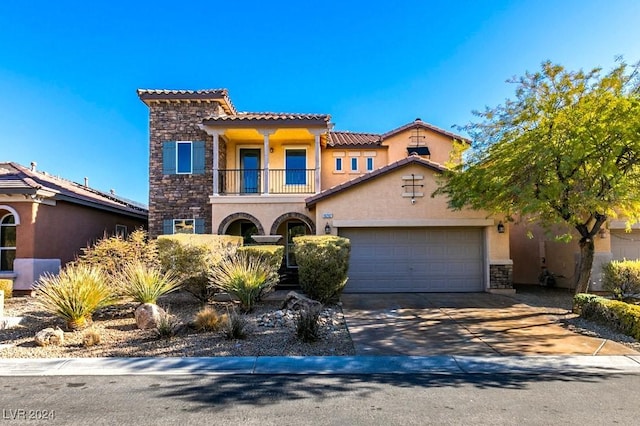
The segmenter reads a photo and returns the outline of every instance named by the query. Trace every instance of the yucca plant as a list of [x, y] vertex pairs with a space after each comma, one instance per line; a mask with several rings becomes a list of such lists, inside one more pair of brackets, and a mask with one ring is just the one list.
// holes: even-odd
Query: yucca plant
[[223, 326], [224, 334], [227, 339], [242, 339], [246, 337], [246, 332], [245, 328], [247, 325], [247, 320], [245, 316], [237, 313], [234, 309], [227, 314], [227, 320]]
[[169, 339], [177, 334], [179, 328], [181, 324], [178, 318], [171, 314], [168, 308], [165, 308], [162, 312], [157, 323], [155, 331], [156, 335], [160, 338]]
[[116, 297], [113, 288], [107, 284], [104, 274], [100, 268], [90, 265], [70, 264], [57, 275], [46, 274], [39, 280], [36, 286], [36, 296], [45, 310], [65, 320], [68, 328], [74, 330], [83, 328], [91, 322], [92, 315], [96, 310], [114, 304]]
[[118, 291], [124, 296], [128, 297], [141, 304], [147, 303], [156, 304], [159, 297], [178, 289], [180, 285], [178, 278], [171, 272], [163, 273], [159, 266], [152, 266], [137, 260], [126, 263], [121, 272], [117, 277], [117, 283]]
[[244, 312], [250, 312], [253, 308], [255, 303], [264, 289], [273, 285], [272, 281], [278, 278], [271, 275], [268, 261], [262, 257], [253, 256], [245, 252], [237, 252], [237, 253], [224, 259], [218, 264], [210, 270], [209, 275], [210, 285], [218, 289], [226, 292], [234, 296], [240, 301], [241, 307]]

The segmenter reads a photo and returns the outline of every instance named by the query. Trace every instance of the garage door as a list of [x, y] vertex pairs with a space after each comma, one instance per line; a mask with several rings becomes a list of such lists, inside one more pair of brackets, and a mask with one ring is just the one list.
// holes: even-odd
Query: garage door
[[339, 234], [350, 239], [352, 247], [348, 282], [344, 292], [475, 292], [484, 290], [483, 281], [484, 272], [483, 263], [483, 230], [479, 228], [340, 228]]
[[630, 260], [640, 259], [640, 231], [637, 230], [627, 233], [623, 230], [611, 230], [611, 247], [614, 260], [621, 260], [625, 259]]

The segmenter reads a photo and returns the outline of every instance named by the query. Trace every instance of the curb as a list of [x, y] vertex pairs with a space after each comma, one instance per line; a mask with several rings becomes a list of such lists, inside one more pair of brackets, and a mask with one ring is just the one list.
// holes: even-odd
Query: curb
[[277, 375], [281, 374], [298, 375], [419, 374], [448, 374], [452, 375], [495, 374], [569, 374], [584, 373], [597, 374], [640, 373], [640, 356], [456, 356], [325, 356], [305, 357], [301, 356], [281, 357], [201, 357], [179, 358], [68, 358], [46, 359], [0, 359], [0, 376], [103, 376], [126, 375], [221, 375], [232, 374], [255, 375]]

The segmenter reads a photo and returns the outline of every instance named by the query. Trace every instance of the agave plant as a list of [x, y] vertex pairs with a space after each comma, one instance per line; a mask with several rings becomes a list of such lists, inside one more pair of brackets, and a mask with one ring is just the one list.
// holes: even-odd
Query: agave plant
[[116, 297], [112, 287], [108, 285], [104, 274], [100, 268], [90, 265], [70, 264], [57, 275], [46, 274], [39, 280], [36, 286], [36, 296], [45, 310], [65, 320], [68, 328], [74, 330], [83, 328], [91, 322], [93, 313], [97, 310], [115, 303]]
[[243, 311], [250, 312], [264, 289], [273, 285], [274, 276], [270, 272], [268, 261], [261, 257], [252, 256], [245, 252], [237, 252], [237, 253], [224, 259], [209, 271], [210, 286], [226, 292], [236, 297], [240, 302]]
[[170, 272], [163, 273], [159, 266], [151, 266], [140, 261], [130, 261], [123, 268], [117, 279], [118, 287], [121, 294], [128, 297], [141, 304], [148, 303], [156, 304], [158, 297], [179, 289], [180, 283], [177, 276]]

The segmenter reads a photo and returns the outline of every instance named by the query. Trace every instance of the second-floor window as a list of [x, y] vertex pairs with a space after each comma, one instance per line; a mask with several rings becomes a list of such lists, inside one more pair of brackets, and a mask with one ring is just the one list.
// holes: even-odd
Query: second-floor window
[[203, 174], [205, 167], [205, 145], [204, 141], [165, 141], [163, 144], [163, 174]]
[[354, 172], [358, 171], [358, 158], [356, 157], [352, 157], [351, 160], [351, 171], [355, 171]]
[[343, 169], [343, 159], [339, 157], [338, 157], [336, 158], [335, 159], [335, 171], [342, 171]]
[[369, 171], [373, 171], [374, 169], [374, 159], [373, 157], [370, 157], [366, 158], [366, 170]]
[[306, 150], [302, 149], [287, 149], [285, 153], [286, 183], [288, 185], [306, 185]]

